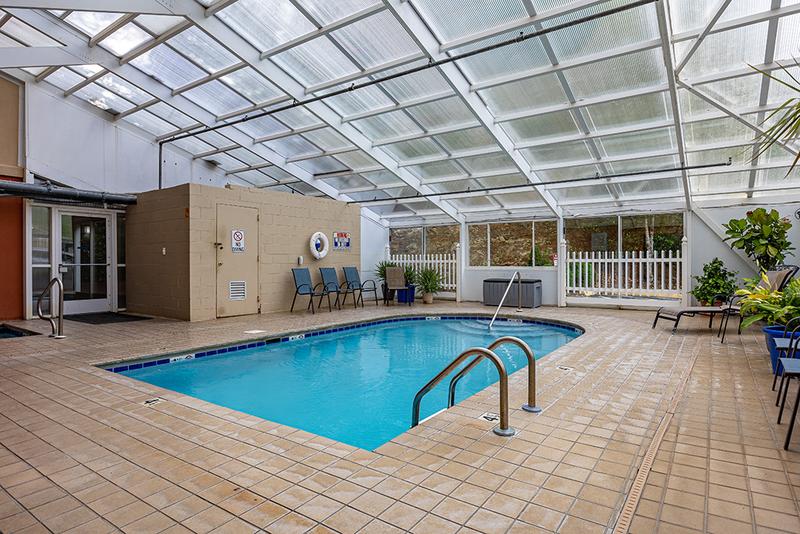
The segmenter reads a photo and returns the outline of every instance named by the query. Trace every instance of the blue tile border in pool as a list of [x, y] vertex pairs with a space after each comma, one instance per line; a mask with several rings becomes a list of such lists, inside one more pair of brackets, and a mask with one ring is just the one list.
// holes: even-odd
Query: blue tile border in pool
[[[345, 325], [280, 337], [269, 338], [245, 343], [167, 357], [163, 356], [139, 359], [125, 364], [119, 364], [99, 365], [102, 369], [115, 373], [133, 370], [228, 353], [265, 346], [276, 343], [290, 342], [307, 338], [383, 324], [400, 322], [430, 320], [487, 320], [489, 316], [477, 315], [443, 315], [439, 316], [413, 316], [388, 318], [365, 322]], [[547, 326], [568, 332], [582, 334], [584, 329], [551, 321], [523, 318], [513, 318], [498, 316], [494, 322], [508, 322], [518, 324], [531, 324]]]

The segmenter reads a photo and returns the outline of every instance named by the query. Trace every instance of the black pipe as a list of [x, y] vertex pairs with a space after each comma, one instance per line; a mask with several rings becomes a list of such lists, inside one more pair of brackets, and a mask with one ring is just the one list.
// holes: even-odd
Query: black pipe
[[95, 203], [132, 205], [137, 203], [136, 195], [101, 192], [68, 188], [39, 184], [33, 184], [0, 180], [0, 194], [5, 195], [46, 200], [56, 199]]
[[639, 0], [632, 3], [582, 17], [526, 34], [522, 32], [516, 37], [470, 51], [457, 54], [435, 61], [429, 60], [428, 63], [399, 72], [349, 86], [332, 92], [302, 100], [294, 100], [288, 104], [216, 126], [206, 127], [196, 131], [174, 136], [159, 142], [161, 144], [196, 136], [200, 134], [220, 129], [263, 117], [353, 91], [433, 68], [521, 42], [580, 24], [654, 3], [659, 0]]
[[[347, 204], [367, 204], [392, 200], [399, 201], [434, 197], [438, 198], [468, 193], [490, 193], [512, 189], [530, 190], [535, 188], [554, 184], [577, 183], [588, 181], [653, 174], [700, 169], [733, 165], [730, 157], [728, 162], [677, 167], [606, 175], [599, 175], [548, 182], [511, 185], [463, 190], [437, 193], [419, 194], [397, 197], [359, 201], [348, 201]], [[468, 175], [464, 180], [472, 179]], [[612, 185], [601, 183], [597, 185]]]

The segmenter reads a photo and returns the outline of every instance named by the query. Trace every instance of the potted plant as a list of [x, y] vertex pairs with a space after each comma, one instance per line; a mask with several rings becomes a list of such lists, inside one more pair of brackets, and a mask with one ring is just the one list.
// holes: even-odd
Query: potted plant
[[384, 260], [379, 262], [376, 264], [375, 271], [377, 276], [381, 281], [382, 294], [392, 299], [394, 298], [394, 295], [388, 295], [388, 291], [386, 281], [386, 271], [387, 267], [394, 267], [397, 265], [393, 262]]
[[417, 281], [423, 293], [423, 303], [428, 304], [432, 304], [434, 295], [442, 289], [441, 277], [438, 271], [432, 268], [424, 268], [418, 274]]
[[743, 315], [742, 327], [746, 328], [756, 322], [763, 321], [767, 325], [762, 328], [770, 354], [773, 372], [775, 372], [779, 355], [774, 339], [783, 336], [784, 326], [791, 320], [800, 314], [800, 279], [792, 279], [782, 291], [773, 290], [770, 286], [766, 275], [762, 274], [761, 282], [754, 286], [751, 280], [751, 288], [738, 290], [736, 294], [744, 297], [740, 302], [742, 317]]
[[708, 305], [716, 305], [718, 302], [714, 302], [716, 295], [724, 295], [729, 298], [736, 291], [735, 272], [730, 271], [724, 267], [722, 260], [715, 258], [703, 266], [703, 275], [693, 277], [696, 282], [695, 287], [690, 292], [703, 306]]
[[787, 237], [788, 231], [792, 226], [787, 218], [781, 218], [779, 213], [773, 209], [769, 211], [763, 208], [758, 208], [747, 212], [746, 217], [742, 219], [731, 219], [725, 226], [727, 236], [726, 241], [731, 241], [731, 247], [743, 250], [748, 256], [754, 260], [761, 272], [773, 270], [784, 261], [786, 252], [794, 250]]
[[399, 303], [413, 303], [415, 299], [416, 284], [417, 274], [415, 270], [412, 266], [408, 265], [404, 267], [404, 274], [406, 286], [406, 290], [399, 290], [397, 297]]

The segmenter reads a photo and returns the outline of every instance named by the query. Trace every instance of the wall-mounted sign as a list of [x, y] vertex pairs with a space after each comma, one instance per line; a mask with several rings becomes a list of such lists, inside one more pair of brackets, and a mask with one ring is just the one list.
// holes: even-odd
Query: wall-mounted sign
[[240, 229], [233, 229], [231, 232], [231, 249], [233, 253], [242, 253], [246, 251], [245, 242], [245, 234], [244, 230]]
[[351, 243], [351, 234], [348, 232], [333, 232], [333, 250], [345, 251], [350, 249]]

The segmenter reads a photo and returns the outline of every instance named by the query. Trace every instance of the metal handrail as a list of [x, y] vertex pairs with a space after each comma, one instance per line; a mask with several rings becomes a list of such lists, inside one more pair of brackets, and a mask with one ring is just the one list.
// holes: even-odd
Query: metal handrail
[[[504, 344], [509, 343], [516, 345], [523, 350], [528, 361], [528, 402], [520, 407], [525, 411], [533, 413], [540, 413], [542, 409], [536, 406], [536, 366], [534, 353], [528, 344], [519, 338], [511, 336], [504, 336], [497, 339], [488, 346], [488, 350], [493, 351], [498, 347]], [[484, 359], [484, 355], [475, 356], [475, 358], [452, 378], [449, 386], [448, 401], [448, 408], [455, 406], [455, 391], [458, 382]]]
[[[37, 314], [40, 319], [46, 320], [50, 323], [52, 332], [49, 336], [57, 339], [61, 339], [65, 338], [63, 331], [64, 302], [63, 301], [64, 289], [62, 280], [58, 277], [54, 277], [48, 284], [39, 296], [37, 302]], [[59, 292], [57, 323], [53, 318], [52, 301], [51, 304], [51, 311], [50, 316], [45, 317], [42, 308], [42, 302], [45, 295], [50, 291], [54, 284], [58, 285]]]
[[422, 398], [460, 364], [471, 356], [478, 355], [482, 358], [488, 358], [495, 366], [499, 375], [500, 405], [500, 424], [493, 429], [494, 433], [501, 436], [512, 436], [516, 433], [509, 425], [508, 390], [508, 376], [502, 361], [492, 350], [480, 347], [473, 347], [464, 351], [422, 388], [415, 395], [412, 406], [412, 428], [419, 424], [420, 406]]
[[502, 307], [510, 289], [513, 284], [515, 276], [517, 278], [518, 284], [518, 301], [517, 312], [521, 312], [522, 298], [522, 294], [521, 275], [519, 271], [515, 271], [515, 272], [511, 277], [505, 291], [491, 320], [488, 327], [490, 331]]

